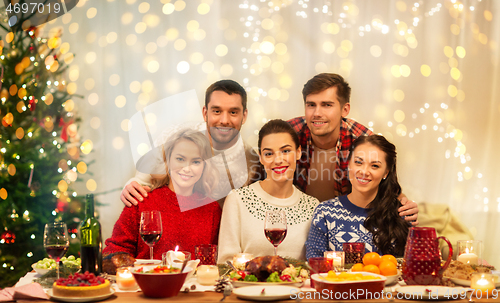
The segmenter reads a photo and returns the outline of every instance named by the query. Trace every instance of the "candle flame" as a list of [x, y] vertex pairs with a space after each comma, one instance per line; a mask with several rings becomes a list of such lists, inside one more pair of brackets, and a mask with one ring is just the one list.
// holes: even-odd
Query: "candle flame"
[[469, 253], [469, 248], [466, 248], [465, 251], [465, 253]]
[[175, 250], [175, 252], [177, 252], [179, 247], [179, 245], [176, 245]]

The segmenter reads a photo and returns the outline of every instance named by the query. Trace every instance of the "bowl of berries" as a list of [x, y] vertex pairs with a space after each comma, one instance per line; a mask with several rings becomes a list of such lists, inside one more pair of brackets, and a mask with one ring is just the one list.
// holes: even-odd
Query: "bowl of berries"
[[186, 267], [182, 273], [179, 268], [171, 268], [167, 266], [138, 266], [131, 269], [131, 271], [137, 283], [146, 297], [160, 298], [164, 298], [177, 296], [184, 283], [187, 276], [192, 269], [187, 267]]

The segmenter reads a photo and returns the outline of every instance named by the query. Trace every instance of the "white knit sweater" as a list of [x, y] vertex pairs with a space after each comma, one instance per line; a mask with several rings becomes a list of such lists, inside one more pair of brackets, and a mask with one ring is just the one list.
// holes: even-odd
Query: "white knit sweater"
[[263, 190], [259, 181], [248, 186], [233, 191], [227, 196], [223, 210], [219, 238], [218, 264], [232, 259], [234, 254], [243, 252], [253, 254], [254, 257], [274, 254], [274, 247], [265, 236], [264, 230], [265, 214], [266, 210], [282, 209], [286, 211], [287, 225], [287, 234], [285, 239], [278, 247], [278, 255], [305, 260], [305, 244], [308, 234], [314, 209], [320, 203], [317, 199], [302, 192], [295, 187], [291, 197], [283, 199], [273, 197]]

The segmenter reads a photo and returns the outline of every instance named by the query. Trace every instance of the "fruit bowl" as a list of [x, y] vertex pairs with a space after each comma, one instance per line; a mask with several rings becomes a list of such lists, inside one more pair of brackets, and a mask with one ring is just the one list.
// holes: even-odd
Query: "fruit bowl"
[[398, 282], [399, 278], [402, 274], [402, 273], [399, 269], [398, 272], [396, 275], [386, 276], [387, 280], [385, 281], [385, 285], [391, 285], [397, 282]]
[[50, 268], [46, 269], [39, 268], [37, 267], [37, 263], [33, 263], [32, 266], [32, 267], [35, 271], [36, 273], [40, 275], [44, 275], [51, 270]]
[[186, 267], [182, 273], [152, 273], [136, 272], [140, 267], [145, 271], [151, 270], [157, 266], [137, 266], [130, 269], [137, 283], [146, 297], [160, 298], [164, 298], [177, 296], [184, 283], [187, 276], [193, 269]]
[[385, 276], [367, 272], [355, 272], [358, 274], [363, 274], [363, 275], [379, 277], [380, 279], [373, 280], [343, 281], [335, 282], [326, 280], [328, 273], [314, 274], [310, 277], [314, 282], [315, 287], [318, 292], [326, 293], [330, 296], [329, 299], [369, 299], [378, 298], [373, 296], [379, 295], [384, 288], [384, 284], [387, 279]]

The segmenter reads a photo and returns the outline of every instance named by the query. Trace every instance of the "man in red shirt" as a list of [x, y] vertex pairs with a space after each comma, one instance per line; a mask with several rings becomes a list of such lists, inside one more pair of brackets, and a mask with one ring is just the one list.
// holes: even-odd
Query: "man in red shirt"
[[[347, 169], [349, 152], [353, 141], [360, 136], [374, 134], [368, 128], [346, 117], [350, 111], [350, 97], [351, 89], [348, 83], [339, 74], [323, 73], [315, 76], [306, 83], [302, 91], [305, 107], [305, 116], [292, 119], [288, 121], [299, 135], [302, 152], [302, 156], [298, 162], [294, 182], [296, 186], [304, 192], [317, 198], [321, 201], [328, 200], [340, 195], [348, 195], [349, 187]], [[408, 200], [403, 193], [399, 198], [403, 205], [399, 210], [401, 216], [403, 216], [414, 225], [418, 224], [417, 218], [418, 208], [416, 203]]]

